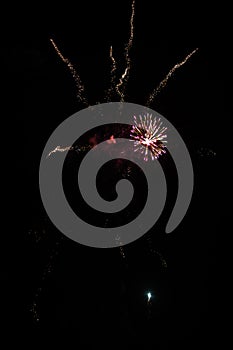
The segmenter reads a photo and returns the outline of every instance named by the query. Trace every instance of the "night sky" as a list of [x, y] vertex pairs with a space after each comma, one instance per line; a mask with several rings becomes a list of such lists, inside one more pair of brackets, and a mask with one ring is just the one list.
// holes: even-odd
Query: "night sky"
[[[219, 320], [215, 306], [217, 297], [215, 286], [219, 263], [218, 247], [224, 215], [215, 205], [221, 193], [217, 185], [220, 174], [218, 165], [223, 145], [216, 136], [224, 109], [225, 91], [223, 60], [228, 54], [224, 40], [227, 41], [223, 26], [219, 32], [212, 17], [206, 22], [206, 14], [188, 4], [182, 16], [182, 8], [169, 9], [167, 4], [162, 8], [149, 1], [136, 1], [134, 42], [131, 53], [132, 65], [125, 101], [144, 105], [148, 95], [168, 73], [169, 69], [198, 46], [200, 50], [182, 67], [173, 76], [166, 87], [158, 96], [151, 107], [170, 121], [180, 133], [190, 153], [194, 170], [194, 189], [192, 201], [185, 217], [175, 231], [167, 236], [164, 230], [174, 203], [173, 182], [178, 182], [173, 167], [165, 162], [171, 193], [164, 212], [154, 227], [140, 239], [124, 247], [124, 253], [118, 249], [96, 249], [81, 245], [68, 239], [53, 226], [44, 210], [39, 193], [38, 175], [40, 158], [46, 142], [53, 130], [64, 120], [84, 106], [76, 99], [74, 82], [66, 66], [56, 54], [48, 39], [53, 38], [63, 54], [74, 64], [84, 84], [87, 99], [91, 105], [103, 101], [105, 90], [109, 87], [110, 71], [109, 46], [113, 45], [114, 54], [122, 73], [124, 66], [124, 46], [128, 39], [131, 1], [121, 1], [77, 3], [74, 7], [65, 3], [53, 10], [43, 7], [30, 9], [28, 16], [24, 16], [24, 29], [19, 28], [6, 44], [4, 51], [5, 67], [11, 78], [11, 88], [16, 81], [17, 89], [23, 90], [23, 116], [20, 122], [21, 133], [20, 154], [15, 163], [19, 171], [23, 173], [21, 189], [25, 206], [21, 233], [23, 246], [20, 256], [20, 273], [14, 272], [16, 286], [21, 286], [20, 297], [24, 310], [22, 317], [15, 316], [28, 332], [35, 332], [36, 336], [48, 331], [56, 337], [64, 335], [75, 337], [77, 345], [84, 344], [119, 346], [126, 344], [158, 345], [163, 349], [178, 348], [209, 348], [217, 336]], [[139, 196], [144, 196], [144, 187], [139, 185]], [[10, 325], [14, 318], [13, 314], [6, 316]], [[147, 292], [152, 294], [151, 304], [147, 302]]]

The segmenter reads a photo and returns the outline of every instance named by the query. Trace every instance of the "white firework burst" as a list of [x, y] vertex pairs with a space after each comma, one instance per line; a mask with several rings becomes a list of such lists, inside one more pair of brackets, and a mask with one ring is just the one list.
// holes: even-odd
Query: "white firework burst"
[[134, 142], [135, 152], [138, 151], [144, 154], [144, 160], [148, 162], [149, 156], [149, 152], [152, 160], [157, 159], [161, 155], [167, 151], [165, 150], [167, 141], [166, 140], [167, 136], [166, 133], [167, 127], [163, 127], [162, 124], [161, 118], [157, 118], [152, 116], [153, 115], [148, 113], [143, 116], [139, 115], [139, 121], [135, 115], [134, 118], [134, 123], [131, 130], [131, 137]]

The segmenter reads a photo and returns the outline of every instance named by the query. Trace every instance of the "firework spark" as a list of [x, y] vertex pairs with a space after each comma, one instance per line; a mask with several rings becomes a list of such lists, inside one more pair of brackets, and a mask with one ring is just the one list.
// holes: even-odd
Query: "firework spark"
[[151, 292], [148, 292], [146, 293], [147, 297], [147, 315], [148, 319], [151, 319], [152, 315], [152, 294]]
[[152, 296], [150, 291], [149, 293], [148, 291], [147, 295], [148, 299], [147, 300], [149, 304], [150, 301]]
[[134, 26], [135, 6], [135, 0], [133, 0], [132, 3], [131, 7], [132, 11], [131, 10], [130, 27], [130, 36], [128, 42], [125, 47], [125, 53], [126, 67], [120, 79], [118, 84], [116, 86], [116, 90], [118, 94], [122, 103], [124, 100], [125, 91], [126, 85], [128, 81], [129, 77], [129, 73], [131, 66], [130, 50], [131, 50], [133, 42], [134, 34]]
[[124, 248], [123, 248], [121, 239], [119, 235], [118, 235], [115, 237], [116, 245], [119, 246], [120, 252], [121, 257], [124, 259], [126, 258], [125, 251], [124, 253]]
[[148, 249], [148, 253], [152, 255], [153, 256], [157, 256], [159, 258], [161, 265], [163, 268], [167, 268], [168, 267], [166, 259], [164, 257], [161, 252], [160, 252], [154, 248], [153, 243], [151, 236], [148, 236], [147, 241]]
[[50, 39], [50, 41], [54, 48], [56, 52], [60, 58], [67, 66], [70, 71], [75, 82], [76, 88], [77, 90], [76, 95], [79, 101], [83, 103], [84, 105], [88, 106], [88, 103], [84, 95], [84, 87], [82, 83], [81, 79], [73, 65], [70, 61], [69, 59], [64, 57], [61, 52], [58, 48], [53, 39]]
[[136, 118], [138, 117], [134, 116], [134, 125], [132, 126], [131, 135], [132, 141], [134, 141], [135, 151], [140, 151], [144, 156], [144, 160], [148, 162], [148, 154], [150, 153], [152, 160], [157, 159], [162, 153], [166, 153], [165, 147], [165, 143], [167, 143], [166, 139], [167, 135], [164, 133], [167, 129], [166, 127], [162, 127], [162, 122], [160, 118], [152, 117], [152, 114], [148, 113], [142, 117], [140, 114], [138, 122]]
[[154, 100], [157, 95], [165, 88], [169, 80], [175, 72], [175, 71], [186, 63], [198, 50], [198, 48], [197, 48], [194, 50], [189, 54], [179, 63], [178, 63], [173, 67], [171, 69], [165, 77], [159, 84], [152, 92], [149, 96], [148, 100], [146, 105], [149, 107]]
[[110, 50], [109, 54], [111, 61], [111, 70], [110, 74], [111, 78], [110, 85], [109, 89], [107, 90], [106, 97], [107, 102], [110, 102], [111, 98], [113, 94], [114, 90], [116, 90], [116, 72], [117, 68], [116, 61], [113, 55], [113, 50], [112, 46], [110, 46]]
[[216, 152], [213, 150], [209, 148], [203, 147], [201, 147], [197, 152], [200, 157], [214, 157], [216, 156]]
[[73, 147], [72, 146], [68, 146], [63, 148], [60, 147], [62, 146], [56, 146], [56, 148], [54, 150], [50, 151], [48, 155], [47, 154], [47, 158], [51, 156], [52, 153], [61, 152], [70, 151], [68, 150], [73, 150]]
[[50, 255], [47, 263], [43, 270], [40, 282], [40, 287], [37, 288], [34, 296], [32, 304], [29, 307], [29, 312], [31, 313], [33, 321], [38, 324], [40, 323], [40, 302], [41, 294], [43, 290], [45, 283], [51, 273], [53, 272], [56, 258], [57, 258], [62, 241], [63, 243], [63, 238], [62, 236], [56, 241], [55, 245], [50, 253]]
[[[65, 152], [71, 150], [75, 151], [77, 153], [82, 153], [87, 151], [91, 149], [91, 148], [96, 144], [92, 142], [92, 139], [89, 140], [89, 141], [91, 144], [80, 146], [68, 146], [63, 148], [60, 146], [56, 146], [56, 148], [49, 152], [49, 153], [46, 158], [50, 157], [51, 155], [51, 154], [59, 152]], [[112, 140], [112, 135], [108, 143], [116, 143], [116, 141], [114, 140]]]

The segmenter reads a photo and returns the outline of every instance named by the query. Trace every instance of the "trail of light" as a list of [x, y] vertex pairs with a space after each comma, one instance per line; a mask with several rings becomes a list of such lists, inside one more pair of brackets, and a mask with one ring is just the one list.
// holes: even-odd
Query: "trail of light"
[[110, 86], [107, 92], [106, 96], [107, 102], [111, 102], [110, 101], [113, 95], [114, 91], [115, 89], [116, 91], [116, 72], [117, 68], [116, 61], [113, 55], [113, 49], [111, 45], [110, 47], [110, 51], [109, 55], [111, 60], [112, 65], [111, 66], [111, 70], [110, 75], [111, 77]]
[[164, 257], [161, 252], [160, 252], [154, 248], [153, 243], [150, 235], [147, 239], [148, 246], [148, 250], [151, 255], [158, 256], [160, 260], [161, 264], [163, 268], [167, 268], [168, 267], [166, 259]]
[[29, 311], [31, 314], [34, 322], [38, 324], [40, 323], [40, 298], [46, 281], [51, 273], [53, 272], [55, 264], [56, 257], [58, 256], [61, 243], [63, 241], [63, 237], [60, 237], [58, 241], [56, 241], [55, 245], [52, 250], [50, 254], [48, 263], [46, 265], [43, 270], [40, 283], [40, 287], [37, 288], [34, 296], [33, 301], [29, 308]]
[[70, 61], [69, 59], [64, 57], [61, 52], [58, 48], [53, 39], [50, 39], [50, 41], [54, 48], [56, 52], [60, 58], [67, 66], [70, 71], [75, 83], [76, 87], [77, 90], [76, 95], [79, 101], [83, 103], [84, 105], [88, 106], [88, 104], [87, 100], [84, 95], [84, 87], [82, 83], [81, 79], [73, 65]]
[[[78, 146], [72, 147], [74, 146], [69, 146], [62, 148], [60, 147], [62, 146], [57, 146], [51, 151], [49, 153], [46, 158], [50, 157], [51, 155], [51, 154], [59, 152], [65, 152], [71, 150], [72, 150], [78, 153], [81, 153], [91, 149], [94, 146], [89, 144], [88, 145]], [[116, 141], [110, 138], [109, 142], [112, 143], [116, 143], [113, 141]]]
[[157, 95], [165, 88], [169, 80], [175, 72], [175, 71], [186, 63], [198, 50], [198, 48], [197, 48], [194, 50], [189, 54], [179, 63], [178, 63], [172, 68], [171, 69], [165, 77], [159, 84], [152, 92], [149, 96], [148, 100], [146, 104], [149, 107], [154, 100]]
[[123, 245], [121, 239], [119, 235], [118, 234], [115, 238], [116, 244], [119, 248], [120, 250], [120, 254], [123, 259], [127, 258], [126, 257], [123, 246], [121, 245]]
[[132, 9], [130, 21], [130, 35], [127, 45], [126, 43], [125, 51], [126, 67], [124, 71], [124, 72], [119, 80], [119, 82], [116, 86], [116, 90], [118, 94], [120, 97], [121, 102], [123, 102], [124, 101], [126, 84], [127, 84], [129, 77], [129, 73], [131, 66], [130, 50], [131, 50], [133, 42], [134, 34], [134, 26], [135, 6], [135, 0], [132, 1], [131, 9]]
[[54, 150], [50, 151], [48, 155], [47, 154], [47, 158], [51, 156], [52, 153], [61, 152], [70, 151], [68, 150], [72, 150], [75, 149], [71, 146], [69, 146], [62, 148], [60, 147], [62, 146], [56, 146], [56, 148]]

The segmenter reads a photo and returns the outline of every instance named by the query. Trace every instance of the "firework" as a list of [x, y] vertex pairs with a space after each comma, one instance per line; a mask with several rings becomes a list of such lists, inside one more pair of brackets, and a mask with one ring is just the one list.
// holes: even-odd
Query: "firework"
[[184, 65], [191, 57], [194, 54], [198, 51], [198, 48], [197, 48], [194, 50], [189, 54], [179, 63], [178, 63], [173, 67], [171, 69], [165, 77], [159, 84], [157, 88], [155, 88], [149, 96], [148, 100], [146, 105], [149, 106], [151, 105], [155, 98], [166, 86], [169, 80], [177, 69]]
[[[117, 66], [116, 61], [113, 55], [113, 49], [110, 45], [110, 57], [112, 65], [111, 70], [111, 83], [109, 89], [107, 90], [106, 97], [107, 102], [109, 102], [114, 91], [115, 90], [119, 97], [121, 102], [124, 102], [125, 98], [125, 91], [127, 83], [129, 78], [129, 74], [131, 67], [131, 62], [130, 51], [132, 47], [133, 43], [134, 35], [134, 28], [135, 6], [135, 0], [133, 0], [131, 6], [130, 29], [130, 34], [129, 39], [125, 47], [125, 56], [126, 66], [120, 78], [118, 83], [116, 83], [116, 76]], [[61, 52], [58, 48], [53, 39], [50, 40], [56, 52], [63, 62], [66, 64], [70, 71], [75, 82], [77, 90], [77, 97], [84, 105], [88, 106], [88, 102], [84, 95], [84, 87], [81, 81], [80, 77], [72, 64], [69, 59], [64, 57]], [[163, 80], [159, 84], [152, 92], [149, 96], [146, 105], [150, 106], [156, 97], [166, 86], [169, 80], [173, 75], [177, 69], [184, 65], [198, 50], [198, 48], [196, 48], [181, 61], [173, 66]]]
[[[165, 132], [167, 128], [162, 127], [162, 122], [148, 114], [139, 117], [140, 121], [135, 117], [130, 136], [134, 142], [135, 152], [140, 151], [144, 156], [144, 160], [148, 160], [150, 152], [152, 160], [156, 159], [162, 154], [166, 152], [165, 148], [166, 138]], [[128, 42], [125, 46], [125, 58], [126, 66], [122, 70], [123, 72], [119, 79], [119, 83], [116, 82], [117, 62], [114, 57], [112, 45], [110, 48], [111, 72], [111, 84], [107, 94], [107, 100], [110, 101], [114, 91], [116, 92], [122, 102], [125, 100], [125, 91], [128, 80], [131, 67], [131, 63], [130, 52], [133, 44], [134, 34], [135, 0], [132, 0], [132, 9], [130, 21], [130, 34]], [[54, 267], [55, 257], [59, 252], [58, 246], [59, 242], [57, 242], [55, 249], [51, 252], [48, 264], [45, 266], [40, 283], [40, 287], [36, 291], [30, 310], [36, 323], [40, 321], [40, 312], [39, 308], [41, 292], [44, 286], [46, 279], [53, 270]], [[53, 40], [49, 39], [58, 56], [67, 67], [73, 78], [76, 88], [77, 99], [85, 105], [89, 105], [84, 95], [84, 87], [79, 75], [68, 58], [65, 58]], [[196, 49], [186, 56], [184, 60], [174, 66], [149, 96], [147, 106], [151, 105], [155, 98], [166, 86], [169, 80], [178, 68], [185, 64], [198, 49]], [[96, 137], [93, 137], [87, 146], [64, 147], [58, 146], [50, 152], [47, 157], [54, 153], [72, 150], [76, 151], [77, 153], [86, 151], [94, 147], [97, 142]], [[118, 235], [116, 238], [116, 245], [119, 249], [120, 254], [124, 262], [127, 260], [124, 248], [122, 245], [121, 239]], [[153, 294], [148, 291], [147, 296], [148, 313], [151, 314], [151, 306], [153, 298]], [[167, 267], [167, 263], [161, 254], [158, 251], [154, 250], [150, 252], [159, 256], [164, 267]], [[132, 169], [129, 165], [123, 174], [123, 177], [130, 177]], [[36, 231], [33, 234], [37, 243], [42, 238]], [[116, 143], [113, 134], [106, 143]], [[106, 218], [105, 227], [109, 226]], [[202, 150], [199, 154], [202, 156]]]
[[145, 155], [143, 160], [148, 161], [149, 156], [149, 152], [152, 160], [157, 159], [161, 154], [166, 153], [165, 147], [165, 143], [167, 143], [166, 139], [167, 135], [164, 133], [167, 129], [166, 127], [162, 127], [162, 122], [160, 118], [152, 117], [152, 114], [148, 113], [142, 117], [140, 114], [139, 118], [139, 122], [136, 116], [134, 116], [134, 125], [132, 126], [131, 135], [132, 141], [134, 141], [135, 151], [138, 151]]
[[48, 262], [44, 268], [42, 274], [40, 282], [40, 287], [37, 288], [35, 293], [34, 296], [33, 301], [31, 305], [29, 305], [29, 311], [35, 324], [39, 324], [40, 322], [40, 302], [41, 294], [43, 290], [45, 283], [49, 276], [53, 271], [55, 263], [55, 261], [59, 253], [60, 246], [63, 240], [63, 239], [62, 235], [56, 242], [53, 248], [50, 253], [49, 257]]
[[67, 66], [70, 71], [75, 82], [76, 88], [77, 90], [76, 95], [79, 100], [85, 105], [88, 106], [88, 103], [84, 95], [84, 87], [82, 83], [81, 79], [73, 65], [70, 61], [69, 59], [64, 57], [61, 52], [58, 48], [53, 39], [49, 39], [52, 44], [56, 52], [61, 59]]
[[168, 266], [167, 267], [167, 262], [165, 258], [164, 257], [161, 252], [160, 252], [154, 248], [151, 236], [149, 235], [147, 239], [148, 251], [148, 253], [152, 255], [153, 256], [157, 256], [159, 258], [161, 265], [163, 268], [167, 268]]
[[46, 234], [45, 229], [40, 230], [38, 229], [39, 230], [30, 229], [28, 232], [28, 234], [33, 241], [37, 243], [40, 243], [38, 242], [42, 241]]
[[213, 150], [209, 148], [203, 147], [201, 147], [197, 152], [200, 157], [214, 157], [216, 156], [216, 152]]
[[124, 249], [122, 245], [122, 243], [121, 239], [119, 235], [118, 234], [115, 238], [116, 244], [116, 246], [118, 246], [120, 250], [120, 254], [123, 259], [127, 258], [126, 257]]
[[151, 319], [152, 315], [152, 294], [151, 292], [147, 292], [146, 294], [147, 298], [147, 316], [148, 320]]
[[107, 102], [110, 102], [112, 96], [114, 91], [116, 88], [116, 72], [117, 68], [116, 61], [113, 55], [113, 49], [111, 45], [110, 47], [110, 51], [109, 55], [111, 60], [111, 73], [110, 71], [111, 80], [109, 89], [107, 90], [106, 97]]
[[132, 9], [130, 21], [130, 36], [127, 44], [125, 47], [125, 53], [126, 67], [120, 79], [118, 84], [116, 86], [116, 90], [118, 94], [122, 103], [124, 101], [124, 97], [126, 85], [128, 81], [130, 68], [131, 68], [131, 64], [130, 51], [132, 47], [134, 35], [134, 26], [135, 6], [135, 0], [133, 0], [132, 3], [131, 7]]
[[[64, 152], [72, 150], [76, 152], [76, 153], [80, 153], [85, 152], [91, 149], [96, 143], [93, 142], [93, 138], [92, 138], [89, 140], [90, 144], [81, 146], [69, 146], [65, 147], [57, 146], [53, 150], [49, 152], [46, 158], [50, 157], [51, 155], [51, 154], [59, 152]], [[115, 139], [112, 140], [112, 136], [111, 135], [109, 142], [110, 143], [116, 143]]]
[[116, 142], [116, 138], [115, 140], [114, 135], [109, 136], [111, 137], [106, 141], [108, 144], [115, 144]]
[[62, 146], [56, 146], [56, 148], [54, 150], [50, 151], [48, 155], [47, 154], [47, 158], [51, 156], [52, 153], [61, 152], [63, 152], [68, 151], [73, 149], [73, 148], [72, 146], [68, 146], [63, 148], [60, 147]]

